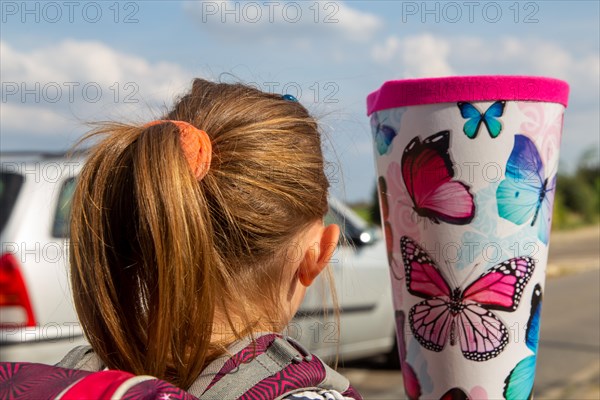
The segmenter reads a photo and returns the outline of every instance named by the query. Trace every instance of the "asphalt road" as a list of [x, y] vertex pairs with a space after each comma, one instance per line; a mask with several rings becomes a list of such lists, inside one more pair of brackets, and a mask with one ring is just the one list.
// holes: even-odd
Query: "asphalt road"
[[[553, 279], [547, 281], [542, 316], [536, 388], [537, 393], [548, 393], [554, 389], [569, 388], [572, 384], [575, 376], [580, 375], [588, 368], [592, 369], [600, 361], [600, 271], [597, 270]], [[595, 377], [597, 383], [600, 377]]]
[[[600, 270], [594, 270], [552, 278], [547, 281], [544, 295], [537, 371], [535, 389], [536, 399], [564, 399], [599, 398], [596, 389], [600, 388]], [[367, 399], [404, 399], [401, 376], [398, 371], [386, 370], [378, 359], [370, 359], [348, 364], [340, 370]]]
[[549, 275], [553, 276], [555, 272], [564, 273], [571, 273], [583, 270], [598, 269], [600, 261], [600, 226], [594, 226], [572, 231], [561, 231], [552, 233], [549, 251], [548, 270]]

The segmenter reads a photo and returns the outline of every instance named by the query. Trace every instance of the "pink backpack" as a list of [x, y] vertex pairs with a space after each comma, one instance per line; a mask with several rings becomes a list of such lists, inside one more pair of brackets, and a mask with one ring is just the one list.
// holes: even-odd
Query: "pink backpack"
[[225, 400], [229, 399], [258, 400], [286, 399], [310, 390], [315, 392], [333, 390], [350, 399], [361, 400], [361, 396], [351, 387], [347, 379], [330, 368], [316, 356], [310, 354], [293, 339], [275, 334], [264, 334], [256, 339], [255, 343], [248, 339], [237, 342], [229, 350], [235, 356], [218, 358], [207, 367], [190, 387], [185, 391], [167, 382], [148, 376], [136, 376], [124, 371], [106, 370], [102, 362], [89, 346], [80, 346], [69, 352], [65, 358], [55, 366], [31, 363], [0, 363], [0, 399], [58, 399], [63, 400], [96, 399], [124, 399], [131, 400], [150, 399], [157, 400], [196, 399]]
[[72, 369], [35, 363], [10, 363], [2, 362], [0, 366], [0, 399], [36, 400], [49, 399], [72, 400], [91, 399], [137, 399], [172, 399], [193, 400], [197, 398], [167, 382], [148, 376], [136, 376], [125, 371], [110, 370], [95, 372]]

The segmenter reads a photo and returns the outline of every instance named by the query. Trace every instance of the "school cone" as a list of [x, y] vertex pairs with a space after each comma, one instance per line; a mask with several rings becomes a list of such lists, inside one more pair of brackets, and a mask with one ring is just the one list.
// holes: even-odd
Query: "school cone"
[[516, 76], [474, 76], [387, 81], [367, 98], [367, 111], [371, 118], [381, 211], [389, 259], [400, 356], [406, 394], [409, 398], [474, 399], [524, 399], [532, 396], [549, 238], [564, 113], [567, 103], [569, 88], [566, 82], [549, 78]]

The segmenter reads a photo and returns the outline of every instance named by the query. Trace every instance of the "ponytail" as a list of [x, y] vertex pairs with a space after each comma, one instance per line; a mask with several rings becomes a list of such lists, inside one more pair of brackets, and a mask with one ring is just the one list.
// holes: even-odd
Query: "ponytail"
[[106, 126], [91, 135], [110, 132], [110, 136], [94, 149], [81, 173], [72, 208], [72, 285], [78, 314], [90, 341], [93, 347], [110, 368], [124, 369], [137, 374], [148, 374], [166, 379], [182, 387], [192, 383], [209, 358], [215, 295], [212, 270], [221, 263], [214, 251], [213, 235], [208, 207], [203, 188], [190, 169], [178, 140], [177, 127], [169, 123], [144, 128], [116, 125]]

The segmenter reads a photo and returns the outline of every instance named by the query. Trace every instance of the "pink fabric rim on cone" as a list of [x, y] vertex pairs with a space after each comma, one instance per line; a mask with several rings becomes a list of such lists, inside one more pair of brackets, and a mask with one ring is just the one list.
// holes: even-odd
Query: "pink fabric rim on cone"
[[438, 103], [488, 101], [501, 99], [508, 101], [528, 101], [558, 103], [567, 107], [569, 88], [568, 83], [554, 78], [523, 76], [459, 76], [451, 77], [393, 80], [387, 81], [377, 90], [369, 94], [367, 98], [367, 116], [381, 110], [400, 107]]

